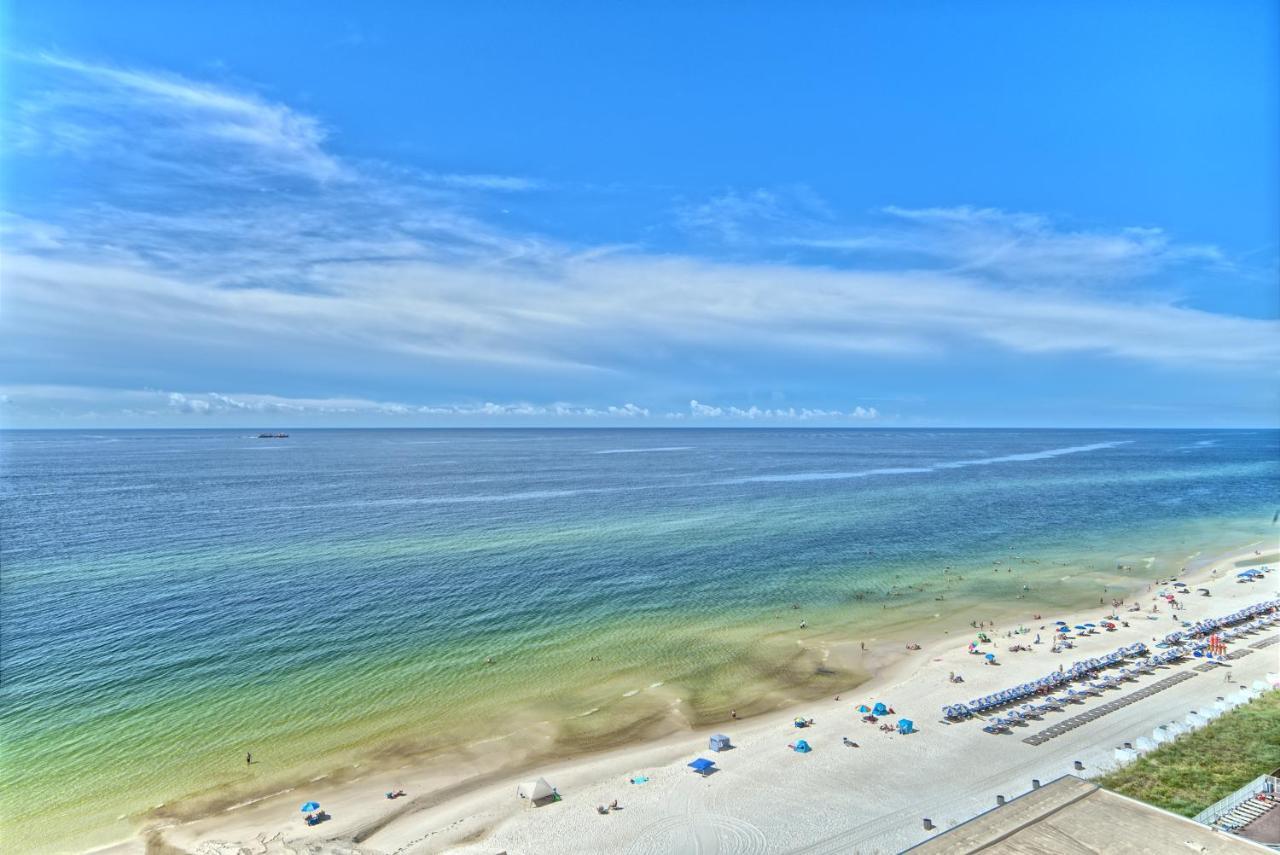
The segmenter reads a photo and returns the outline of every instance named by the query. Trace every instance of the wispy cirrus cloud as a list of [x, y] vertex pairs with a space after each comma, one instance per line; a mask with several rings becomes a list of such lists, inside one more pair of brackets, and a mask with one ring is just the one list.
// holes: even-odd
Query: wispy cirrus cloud
[[[1043, 216], [978, 208], [886, 209], [876, 227], [847, 230], [811, 189], [735, 192], [681, 209], [684, 228], [741, 247], [753, 241], [785, 251], [782, 256], [730, 262], [710, 251], [677, 254], [567, 242], [495, 225], [472, 195], [546, 189], [537, 180], [487, 174], [431, 173], [340, 157], [322, 121], [257, 94], [168, 75], [44, 55], [33, 61], [50, 75], [17, 112], [27, 157], [84, 159], [105, 173], [129, 176], [139, 192], [106, 192], [70, 207], [9, 212], [0, 222], [6, 258], [0, 359], [33, 384], [45, 379], [41, 366], [91, 367], [97, 383], [184, 389], [209, 385], [180, 377], [182, 371], [249, 378], [261, 374], [264, 360], [273, 372], [359, 391], [369, 382], [462, 384], [484, 398], [507, 401], [512, 384], [540, 383], [541, 400], [641, 400], [625, 384], [677, 382], [693, 362], [732, 364], [748, 360], [852, 367], [869, 358], [940, 365], [955, 354], [1065, 355], [1240, 376], [1280, 368], [1277, 322], [1191, 309], [1161, 295], [1073, 287], [1082, 280], [1126, 281], [1178, 265], [1229, 266], [1214, 247], [1180, 244], [1158, 229], [1068, 229]], [[699, 406], [673, 410], [670, 400], [645, 404], [510, 404], [408, 405], [355, 397], [307, 398], [183, 393], [157, 412], [266, 412], [232, 404], [337, 413], [493, 416], [516, 412], [536, 417], [643, 417], [661, 412], [687, 419], [876, 419], [874, 408]], [[698, 396], [728, 394], [703, 387]]]
[[329, 132], [316, 118], [247, 92], [199, 83], [175, 75], [139, 71], [83, 61], [48, 52], [23, 57], [48, 73], [44, 86], [18, 103], [19, 145], [43, 145], [90, 157], [108, 148], [135, 158], [146, 154], [150, 163], [174, 165], [172, 146], [189, 145], [219, 149], [241, 166], [276, 173], [294, 174], [323, 182], [344, 177], [344, 167], [323, 148]]
[[893, 223], [885, 228], [845, 238], [812, 239], [804, 242], [808, 246], [858, 253], [889, 252], [933, 260], [956, 271], [1017, 282], [1104, 281], [1139, 278], [1174, 266], [1193, 265], [1227, 268], [1229, 264], [1222, 251], [1213, 245], [1176, 243], [1163, 229], [1148, 227], [1127, 227], [1115, 230], [1064, 229], [1044, 215], [969, 207], [913, 209], [889, 206], [883, 210]]

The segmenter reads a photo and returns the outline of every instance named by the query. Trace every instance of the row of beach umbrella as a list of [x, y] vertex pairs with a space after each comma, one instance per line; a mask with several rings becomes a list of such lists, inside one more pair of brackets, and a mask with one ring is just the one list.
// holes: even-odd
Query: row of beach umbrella
[[[1039, 679], [964, 703], [943, 706], [942, 712], [947, 719], [958, 720], [1001, 707], [1038, 694], [1044, 694], [1070, 681], [1082, 679], [1134, 657], [1141, 657], [1149, 651], [1146, 645], [1138, 642], [1120, 648], [1104, 656], [1073, 663], [1069, 668], [1048, 674]], [[1220, 618], [1201, 621], [1184, 631], [1171, 634], [1164, 639], [1170, 648], [1134, 662], [1132, 671], [1126, 669], [1121, 673], [1126, 677], [1149, 671], [1160, 665], [1169, 664], [1207, 646], [1208, 639], [1197, 639], [1184, 645], [1177, 644], [1189, 636], [1201, 636], [1216, 632], [1222, 628], [1249, 621], [1247, 625], [1219, 632], [1219, 637], [1225, 640], [1280, 620], [1280, 599], [1254, 605]], [[1060, 630], [1067, 625], [1059, 621]], [[1088, 624], [1077, 628], [1088, 629]]]

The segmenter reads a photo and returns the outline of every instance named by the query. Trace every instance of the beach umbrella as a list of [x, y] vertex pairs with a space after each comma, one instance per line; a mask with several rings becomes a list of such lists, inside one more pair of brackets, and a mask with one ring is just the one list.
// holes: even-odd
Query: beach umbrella
[[995, 656], [994, 654], [989, 653], [985, 655], [985, 659], [988, 661], [994, 661], [996, 657]]
[[869, 707], [864, 704], [857, 707], [857, 711], [861, 713], [868, 713], [871, 711]]
[[301, 812], [306, 813], [311, 813], [317, 811], [320, 807], [319, 803], [314, 801], [309, 801], [301, 806]]
[[1091, 623], [1088, 623], [1084, 624], [1085, 627], [1094, 628], [1096, 624]]

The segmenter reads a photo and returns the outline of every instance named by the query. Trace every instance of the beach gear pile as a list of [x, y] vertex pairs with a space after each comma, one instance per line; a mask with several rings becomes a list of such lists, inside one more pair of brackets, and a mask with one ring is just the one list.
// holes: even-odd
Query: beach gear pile
[[[1184, 631], [1169, 634], [1164, 641], [1168, 649], [1134, 662], [1132, 669], [1122, 669], [1119, 676], [1104, 677], [1101, 682], [1090, 683], [1086, 689], [1080, 691], [1066, 689], [1066, 701], [1076, 701], [1103, 688], [1110, 688], [1141, 673], [1148, 673], [1158, 667], [1195, 654], [1209, 645], [1209, 639], [1200, 637], [1216, 633], [1220, 639], [1226, 640], [1280, 621], [1280, 598], [1254, 605], [1220, 618], [1202, 620]], [[1085, 679], [1131, 658], [1143, 656], [1149, 651], [1141, 642], [1122, 647], [1104, 656], [1073, 663], [1071, 667], [1030, 682], [964, 703], [943, 706], [942, 713], [947, 720], [957, 721], [1038, 695], [1044, 695], [1069, 682]], [[1046, 703], [1039, 706], [1028, 704], [1019, 712], [1009, 713], [1007, 718], [995, 720], [983, 728], [989, 732], [1000, 732], [1008, 729], [1008, 725], [1043, 711], [1061, 709], [1061, 700], [1047, 696]]]

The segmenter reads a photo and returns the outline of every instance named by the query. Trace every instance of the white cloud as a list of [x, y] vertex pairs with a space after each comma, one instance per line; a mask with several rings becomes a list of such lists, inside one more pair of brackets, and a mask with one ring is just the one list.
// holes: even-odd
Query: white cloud
[[682, 204], [676, 211], [677, 225], [695, 234], [713, 237], [731, 245], [759, 239], [762, 233], [766, 233], [766, 240], [771, 240], [779, 229], [788, 231], [817, 220], [830, 218], [831, 213], [821, 198], [804, 184], [771, 189], [733, 190], [700, 202]]
[[153, 163], [173, 160], [180, 153], [169, 150], [170, 146], [194, 143], [228, 148], [241, 162], [324, 181], [341, 177], [345, 170], [323, 147], [328, 133], [316, 119], [250, 93], [193, 82], [180, 76], [113, 67], [46, 53], [24, 58], [57, 78], [46, 90], [19, 103], [18, 117], [24, 145], [51, 145], [69, 151], [93, 150], [109, 142], [119, 150], [151, 154]]
[[1211, 245], [1177, 243], [1160, 228], [1128, 227], [1114, 230], [1064, 229], [1044, 215], [969, 207], [911, 209], [891, 206], [883, 210], [891, 219], [891, 225], [855, 233], [797, 237], [787, 240], [792, 244], [857, 254], [892, 254], [940, 263], [954, 271], [1031, 285], [1056, 282], [1097, 283], [1139, 278], [1178, 265], [1199, 265], [1221, 270], [1231, 267], [1221, 250]]
[[[125, 412], [153, 418], [169, 416], [227, 416], [244, 421], [252, 415], [296, 417], [304, 421], [315, 416], [400, 416], [409, 424], [422, 423], [425, 417], [461, 418], [478, 417], [538, 418], [550, 422], [558, 420], [635, 420], [649, 418], [650, 410], [631, 402], [596, 406], [559, 402], [540, 404], [527, 402], [497, 403], [491, 401], [472, 403], [418, 404], [350, 397], [306, 398], [257, 393], [175, 392], [147, 389], [122, 389], [65, 385], [13, 384], [0, 391], [0, 402], [38, 414], [52, 404], [69, 411], [97, 416]], [[427, 422], [437, 422], [441, 419], [426, 418]]]
[[545, 189], [546, 183], [539, 180], [524, 177], [489, 174], [425, 173], [422, 177], [424, 181], [455, 188], [507, 192], [524, 192]]
[[[1179, 244], [1158, 229], [1066, 230], [1045, 217], [978, 208], [888, 209], [883, 228], [841, 235], [820, 200], [805, 188], [735, 192], [685, 210], [685, 225], [736, 242], [766, 234], [776, 244], [848, 250], [839, 268], [790, 263], [731, 263], [617, 247], [576, 246], [493, 227], [467, 205], [465, 192], [532, 190], [537, 182], [499, 175], [417, 174], [376, 164], [353, 164], [330, 153], [321, 121], [253, 94], [170, 76], [46, 56], [34, 62], [58, 77], [42, 95], [28, 99], [21, 121], [27, 132], [73, 148], [114, 179], [132, 174], [138, 193], [40, 218], [25, 213], [0, 220], [6, 256], [0, 353], [13, 365], [96, 365], [110, 352], [110, 382], [192, 386], [156, 379], [155, 366], [197, 361], [214, 377], [266, 360], [282, 374], [350, 384], [354, 375], [415, 379], [462, 371], [478, 393], [504, 399], [515, 383], [534, 377], [566, 398], [632, 397], [613, 381], [638, 376], [673, 377], [696, 359], [732, 364], [743, 357], [854, 365], [866, 355], [919, 363], [985, 348], [1012, 355], [1071, 355], [1249, 376], [1280, 368], [1280, 324], [1187, 308], [1165, 297], [1075, 287], [1080, 280], [1120, 281], [1179, 264], [1226, 265], [1214, 248]], [[135, 402], [171, 414], [304, 411], [398, 415], [646, 418], [642, 405], [497, 404], [417, 405], [349, 399], [306, 399], [182, 392], [179, 399]], [[876, 410], [765, 409], [699, 404], [665, 418], [876, 419]], [[200, 192], [164, 179], [172, 171], [199, 177]], [[610, 392], [581, 392], [607, 379]]]
[[[695, 400], [690, 400], [688, 418], [695, 419], [716, 419], [720, 418], [751, 421], [810, 421], [814, 420], [831, 421], [851, 420], [868, 421], [881, 418], [877, 408], [857, 406], [848, 411], [814, 408], [769, 408], [709, 405]], [[668, 418], [681, 419], [686, 415], [682, 413], [668, 413]]]

